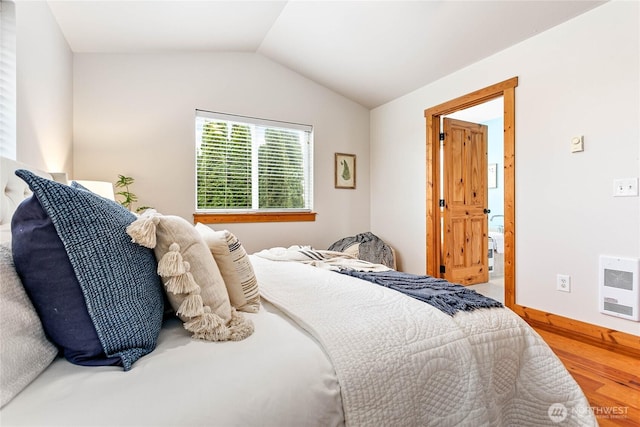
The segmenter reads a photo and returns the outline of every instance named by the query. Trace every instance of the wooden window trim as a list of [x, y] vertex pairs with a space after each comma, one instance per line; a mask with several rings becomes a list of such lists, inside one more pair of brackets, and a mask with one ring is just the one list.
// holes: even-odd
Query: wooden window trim
[[234, 223], [249, 223], [272, 222], [311, 222], [315, 221], [317, 213], [313, 212], [251, 212], [247, 213], [193, 213], [194, 223], [199, 222], [205, 224]]

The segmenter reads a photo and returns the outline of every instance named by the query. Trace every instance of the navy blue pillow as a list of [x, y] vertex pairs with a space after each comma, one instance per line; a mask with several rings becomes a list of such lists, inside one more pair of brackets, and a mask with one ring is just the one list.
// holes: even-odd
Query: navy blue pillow
[[[66, 273], [59, 270], [62, 256], [48, 260], [45, 249], [39, 248], [42, 238], [34, 239], [34, 233], [46, 231], [38, 227], [22, 226], [22, 214], [27, 208], [20, 206], [12, 222], [13, 244], [21, 254], [16, 260], [16, 268], [28, 282], [28, 270], [39, 269], [39, 280], [24, 284], [31, 294], [40, 296], [33, 302], [39, 312], [47, 312], [47, 303], [71, 297], [75, 302], [62, 316], [67, 316], [64, 323], [56, 322], [59, 316], [53, 316], [53, 321], [42, 318], [43, 326], [53, 341], [54, 336], [73, 338], [63, 329], [73, 322], [81, 323], [82, 333], [77, 342], [67, 343], [64, 348], [65, 354], [82, 355], [74, 361], [84, 364], [113, 364], [115, 358], [127, 371], [135, 361], [155, 348], [162, 322], [163, 308], [163, 289], [157, 270], [157, 263], [152, 250], [134, 244], [126, 233], [126, 228], [137, 217], [117, 203], [84, 190], [78, 189], [39, 177], [26, 170], [17, 170], [16, 174], [28, 183], [63, 247], [82, 295], [81, 302], [98, 339], [105, 357], [96, 354], [84, 311], [77, 307], [78, 294], [66, 288], [65, 298], [60, 297], [61, 290], [51, 286], [52, 280], [43, 280], [50, 276]], [[41, 260], [25, 261], [32, 253], [41, 253]], [[50, 236], [46, 240], [49, 246], [54, 239]], [[89, 359], [83, 358], [90, 353]], [[52, 234], [49, 226], [48, 235]]]
[[32, 196], [19, 205], [12, 219], [12, 249], [15, 267], [28, 294], [40, 318], [47, 337], [58, 346], [66, 359], [73, 363], [81, 365], [122, 365], [118, 357], [109, 358], [105, 354], [86, 307], [83, 294], [64, 247], [49, 216], [45, 213], [37, 199]]

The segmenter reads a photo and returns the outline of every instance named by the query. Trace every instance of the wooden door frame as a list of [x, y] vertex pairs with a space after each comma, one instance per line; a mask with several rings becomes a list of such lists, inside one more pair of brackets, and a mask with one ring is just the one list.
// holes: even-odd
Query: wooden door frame
[[531, 325], [635, 357], [640, 357], [640, 336], [618, 331], [516, 304], [515, 280], [515, 89], [518, 84], [518, 76], [430, 108], [424, 111], [427, 130], [427, 142], [426, 235], [427, 247], [426, 268], [429, 275], [440, 277], [441, 246], [440, 205], [440, 117], [461, 110], [472, 107], [502, 96], [504, 108], [504, 204], [504, 267], [505, 305], [511, 309]]
[[441, 219], [439, 202], [441, 198], [440, 191], [440, 117], [446, 115], [481, 104], [496, 98], [503, 97], [504, 113], [504, 267], [505, 306], [512, 308], [515, 304], [515, 88], [518, 84], [518, 76], [468, 94], [428, 109], [424, 111], [427, 128], [427, 164], [426, 237], [427, 245], [426, 270], [428, 275], [440, 277], [441, 254]]

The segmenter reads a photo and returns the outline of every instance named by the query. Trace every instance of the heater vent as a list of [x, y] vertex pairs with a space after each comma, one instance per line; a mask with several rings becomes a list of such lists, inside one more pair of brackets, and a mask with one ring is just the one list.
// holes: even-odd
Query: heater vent
[[611, 270], [605, 268], [604, 273], [604, 286], [633, 291], [633, 273], [629, 271]]
[[635, 321], [639, 321], [640, 295], [638, 279], [640, 272], [640, 260], [636, 258], [625, 258], [610, 256], [600, 256], [599, 281], [599, 308], [602, 313]]
[[604, 309], [607, 311], [613, 312], [627, 316], [633, 316], [633, 309], [632, 307], [614, 303], [604, 301]]

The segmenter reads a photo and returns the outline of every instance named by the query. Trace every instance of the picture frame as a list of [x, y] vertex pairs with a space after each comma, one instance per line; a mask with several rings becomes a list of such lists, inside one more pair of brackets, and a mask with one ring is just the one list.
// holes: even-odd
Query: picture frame
[[493, 189], [497, 188], [497, 163], [491, 163], [489, 164], [488, 165], [488, 187], [489, 189]]
[[340, 189], [356, 189], [356, 154], [339, 153], [335, 153], [335, 188]]

